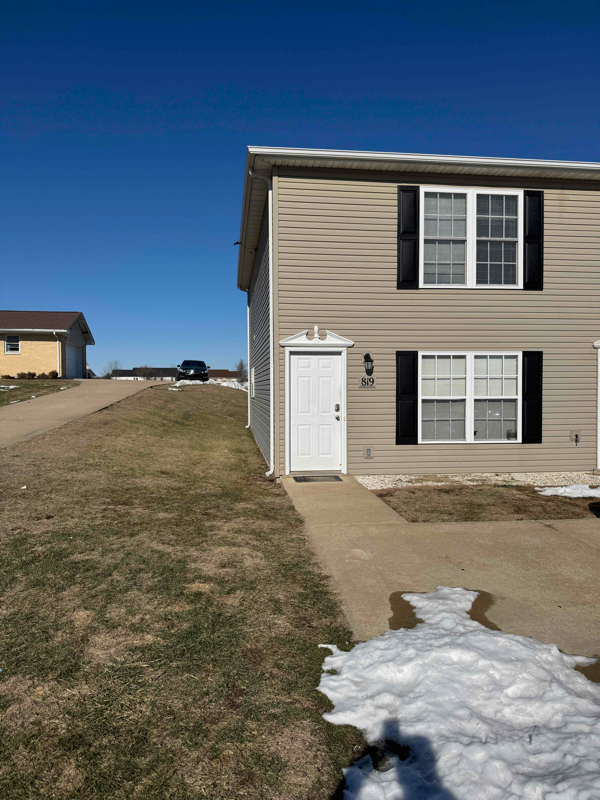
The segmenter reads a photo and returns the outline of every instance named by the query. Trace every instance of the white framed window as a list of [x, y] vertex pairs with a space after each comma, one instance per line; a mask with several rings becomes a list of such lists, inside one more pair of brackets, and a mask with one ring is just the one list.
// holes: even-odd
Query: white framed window
[[458, 352], [420, 352], [418, 369], [419, 399], [418, 423], [419, 429], [419, 443], [485, 443], [521, 443], [521, 398], [522, 352]]
[[523, 289], [522, 251], [523, 225], [523, 191], [511, 189], [440, 187], [420, 186], [420, 288], [454, 288]]
[[5, 337], [5, 343], [4, 350], [5, 354], [20, 354], [20, 335], [10, 335], [6, 334]]
[[251, 397], [254, 398], [255, 396], [255, 369], [256, 368], [252, 367], [250, 373], [250, 389]]

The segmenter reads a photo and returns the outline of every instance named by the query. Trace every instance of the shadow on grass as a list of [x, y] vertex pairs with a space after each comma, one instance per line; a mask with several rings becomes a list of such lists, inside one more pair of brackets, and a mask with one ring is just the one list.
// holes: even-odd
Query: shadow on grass
[[[394, 780], [403, 791], [402, 797], [406, 800], [456, 800], [456, 795], [444, 788], [436, 768], [436, 759], [430, 741], [425, 737], [402, 737], [398, 721], [389, 721], [384, 728], [385, 737], [380, 743], [365, 748], [350, 766], [355, 767], [364, 766], [365, 772], [355, 769], [342, 779], [329, 800], [344, 800], [345, 792], [349, 792], [353, 796], [358, 796], [365, 783], [370, 760], [377, 771], [384, 772], [395, 770]], [[390, 762], [395, 755], [398, 760], [394, 758], [391, 767]]]

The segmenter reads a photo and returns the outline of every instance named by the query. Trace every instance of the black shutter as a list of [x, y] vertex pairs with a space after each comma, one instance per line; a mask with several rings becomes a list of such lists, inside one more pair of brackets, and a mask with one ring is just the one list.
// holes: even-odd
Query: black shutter
[[418, 443], [418, 372], [417, 367], [418, 351], [396, 351], [397, 384], [396, 399], [397, 406], [396, 419], [396, 445], [412, 445]]
[[523, 351], [523, 388], [522, 411], [522, 443], [537, 444], [542, 443], [542, 395], [543, 373], [543, 351]]
[[419, 283], [419, 186], [398, 186], [398, 246], [397, 289], [419, 289]]
[[524, 191], [524, 255], [523, 259], [524, 267], [524, 290], [543, 291], [543, 239], [544, 217], [544, 200], [542, 191]]

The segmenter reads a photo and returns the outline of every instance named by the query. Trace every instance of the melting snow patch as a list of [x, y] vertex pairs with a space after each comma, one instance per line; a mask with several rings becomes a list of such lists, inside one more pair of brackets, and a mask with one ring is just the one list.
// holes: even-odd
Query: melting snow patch
[[172, 387], [168, 387], [168, 390], [173, 391], [181, 391], [181, 389], [180, 388]]
[[[573, 667], [593, 663], [596, 659], [562, 654], [555, 645], [543, 644], [534, 639], [487, 629], [467, 615], [478, 593], [458, 588], [441, 587], [429, 594], [403, 594], [424, 622], [411, 629], [392, 631], [354, 647], [349, 653], [327, 644], [333, 653], [325, 659], [319, 689], [334, 703], [334, 709], [323, 717], [334, 724], [355, 726], [362, 731], [367, 741], [384, 749], [388, 758], [379, 772], [368, 755], [344, 771], [346, 782], [345, 800], [514, 800], [590, 800], [600, 797], [600, 686], [589, 681]], [[404, 761], [398, 753], [398, 744], [411, 748]]]
[[217, 379], [210, 379], [206, 381], [187, 380], [183, 379], [174, 384], [173, 388], [188, 385], [205, 385], [207, 384], [216, 385], [248, 391], [247, 385], [234, 380], [226, 379], [219, 380]]
[[0, 391], [6, 391], [14, 389], [19, 388], [18, 385], [0, 385]]
[[536, 491], [543, 496], [551, 496], [555, 495], [574, 498], [581, 498], [600, 497], [600, 489], [591, 489], [589, 485], [583, 484], [572, 484], [574, 485], [560, 487], [544, 488], [536, 487]]

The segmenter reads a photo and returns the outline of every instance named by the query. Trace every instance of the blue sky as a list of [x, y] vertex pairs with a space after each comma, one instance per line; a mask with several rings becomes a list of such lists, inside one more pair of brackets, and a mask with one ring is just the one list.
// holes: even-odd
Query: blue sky
[[230, 368], [245, 352], [245, 297], [235, 286], [245, 147], [250, 144], [586, 160], [600, 160], [599, 47], [600, 8], [597, 2], [411, 3], [295, 3], [81, 2], [9, 2], [0, 10], [0, 138], [3, 156], [0, 207], [1, 308], [13, 309], [83, 310], [97, 341], [87, 358], [96, 370], [115, 357], [125, 366], [174, 364], [185, 358], [204, 358], [212, 367]]

